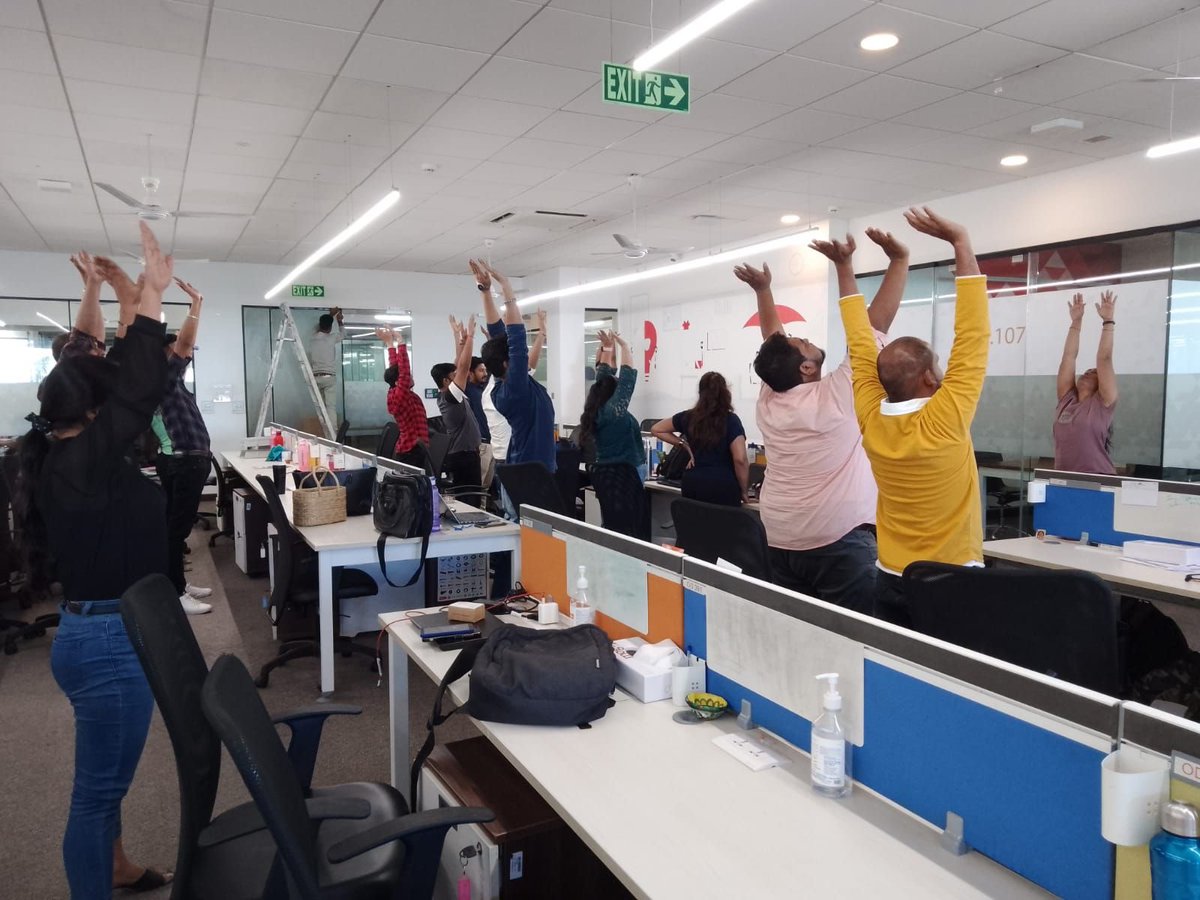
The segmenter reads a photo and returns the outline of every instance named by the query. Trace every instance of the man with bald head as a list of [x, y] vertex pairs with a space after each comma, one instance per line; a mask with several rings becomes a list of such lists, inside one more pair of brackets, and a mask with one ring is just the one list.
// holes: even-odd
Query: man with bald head
[[953, 247], [956, 267], [955, 333], [948, 368], [944, 375], [930, 344], [914, 337], [901, 337], [879, 351], [861, 293], [841, 298], [840, 306], [851, 362], [856, 414], [878, 489], [877, 524], [879, 555], [875, 615], [905, 627], [912, 624], [900, 577], [908, 563], [925, 560], [961, 565], [982, 565], [982, 521], [975, 459], [970, 429], [984, 382], [988, 356], [989, 330], [986, 278], [981, 275], [966, 229], [935, 214], [927, 208], [906, 211], [905, 218], [917, 231], [946, 241]]

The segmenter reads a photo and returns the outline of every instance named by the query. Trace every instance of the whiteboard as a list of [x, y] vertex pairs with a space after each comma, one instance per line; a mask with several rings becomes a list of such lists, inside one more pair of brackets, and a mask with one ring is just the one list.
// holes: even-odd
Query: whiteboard
[[1106, 492], [1114, 493], [1113, 524], [1114, 530], [1200, 544], [1200, 495], [1173, 492], [1164, 488], [1164, 483], [1160, 482], [1156, 506], [1128, 505], [1122, 502], [1120, 488], [1103, 488]]
[[586, 566], [589, 602], [596, 610], [642, 634], [648, 633], [648, 599], [647, 564], [636, 558], [565, 534], [555, 533], [566, 543], [568, 594], [573, 596], [580, 564]]

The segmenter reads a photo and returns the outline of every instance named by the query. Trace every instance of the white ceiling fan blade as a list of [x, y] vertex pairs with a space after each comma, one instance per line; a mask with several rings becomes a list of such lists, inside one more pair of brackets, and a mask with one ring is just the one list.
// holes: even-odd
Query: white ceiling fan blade
[[171, 214], [177, 218], [212, 218], [216, 217], [239, 218], [252, 218], [252, 214], [244, 214], [228, 212], [206, 212], [184, 211], [176, 211]]
[[144, 204], [117, 188], [109, 184], [100, 182], [94, 182], [95, 186], [105, 191], [127, 205], [137, 209], [142, 209], [146, 208]]
[[128, 250], [122, 249], [117, 252], [135, 260], [140, 264], [144, 266], [145, 262], [144, 258], [137, 254]]
[[614, 233], [612, 236], [621, 247], [627, 250], [637, 250], [641, 249], [640, 245], [622, 234]]

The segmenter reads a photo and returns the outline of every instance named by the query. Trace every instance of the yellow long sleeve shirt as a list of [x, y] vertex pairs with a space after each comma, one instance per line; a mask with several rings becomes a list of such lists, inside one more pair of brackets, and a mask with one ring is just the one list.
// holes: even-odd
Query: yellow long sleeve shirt
[[956, 282], [955, 334], [949, 361], [942, 384], [929, 399], [890, 404], [878, 377], [876, 342], [862, 294], [841, 298], [840, 307], [851, 361], [855, 408], [866, 452], [878, 486], [877, 521], [879, 566], [897, 576], [912, 561], [928, 560], [960, 565], [982, 562], [982, 519], [977, 470], [970, 430], [985, 377], [989, 343], [989, 323], [985, 276], [959, 277]]

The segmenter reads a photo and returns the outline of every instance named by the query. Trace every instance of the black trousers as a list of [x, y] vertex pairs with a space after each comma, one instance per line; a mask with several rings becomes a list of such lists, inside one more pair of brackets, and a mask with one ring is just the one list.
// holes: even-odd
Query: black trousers
[[908, 628], [912, 627], [911, 613], [904, 590], [902, 578], [880, 570], [876, 574], [876, 594], [874, 615], [893, 624]]
[[184, 571], [184, 546], [195, 522], [203, 488], [211, 472], [211, 459], [207, 456], [171, 456], [159, 455], [156, 462], [156, 470], [166, 497], [166, 518], [168, 545], [168, 576], [181, 595], [187, 586]]
[[600, 506], [603, 525], [605, 529], [646, 541], [650, 541], [650, 526], [649, 507], [644, 486], [636, 468], [627, 463], [608, 465], [596, 465], [592, 467], [591, 478]]
[[[479, 454], [476, 450], [451, 453], [446, 456], [443, 468], [452, 479], [454, 487], [463, 492], [482, 490], [481, 463]], [[484, 498], [477, 494], [463, 493], [462, 502], [481, 508]]]

